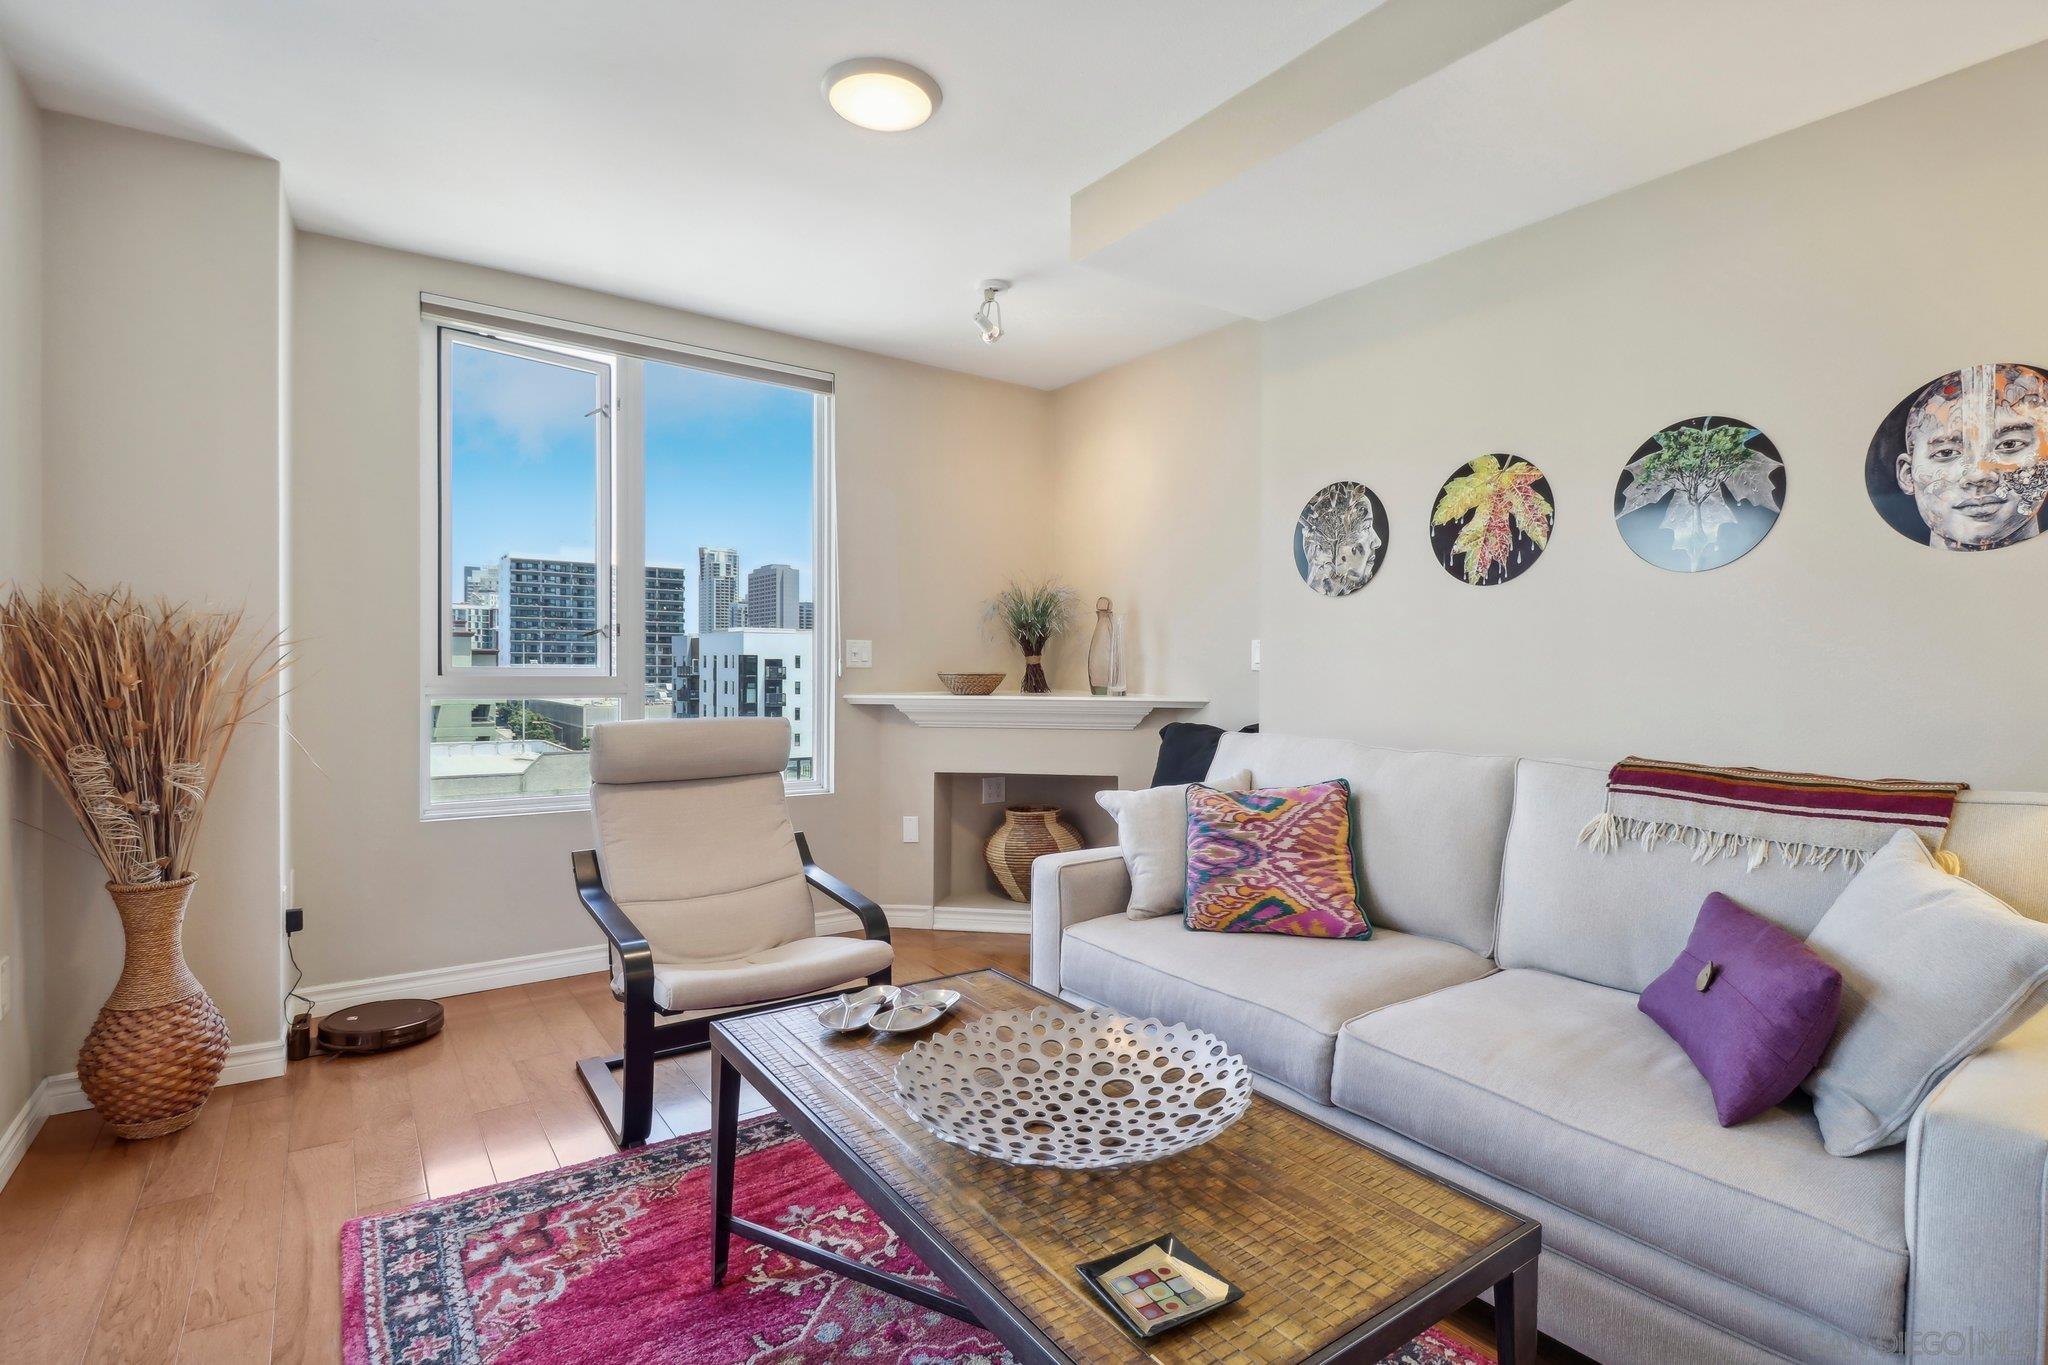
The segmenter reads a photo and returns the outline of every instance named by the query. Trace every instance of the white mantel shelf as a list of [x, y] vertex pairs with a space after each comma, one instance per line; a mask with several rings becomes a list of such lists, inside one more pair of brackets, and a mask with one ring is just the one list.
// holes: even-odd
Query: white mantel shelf
[[1133, 730], [1154, 710], [1189, 710], [1207, 706], [1207, 699], [1153, 695], [1101, 696], [1085, 693], [1059, 692], [1040, 694], [1001, 693], [982, 696], [960, 696], [943, 691], [848, 695], [846, 700], [854, 705], [894, 707], [917, 726], [940, 728], [975, 728]]

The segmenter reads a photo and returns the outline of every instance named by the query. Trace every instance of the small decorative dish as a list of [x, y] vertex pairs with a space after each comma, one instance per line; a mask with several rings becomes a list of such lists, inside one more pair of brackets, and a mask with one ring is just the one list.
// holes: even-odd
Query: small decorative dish
[[955, 695], [967, 695], [978, 696], [991, 694], [1007, 675], [1002, 673], [941, 673], [937, 675], [948, 692]]
[[1175, 1235], [1167, 1234], [1077, 1266], [1083, 1284], [1105, 1304], [1120, 1324], [1139, 1339], [1149, 1339], [1237, 1301], [1244, 1295], [1186, 1248]]
[[961, 998], [960, 992], [952, 990], [927, 990], [911, 986], [902, 990], [893, 1005], [876, 1013], [869, 1022], [869, 1027], [878, 1034], [901, 1034], [915, 1032], [930, 1026], [951, 1011]]
[[817, 1018], [827, 1028], [838, 1033], [855, 1033], [867, 1028], [878, 1013], [895, 1007], [901, 994], [900, 989], [892, 985], [872, 985], [859, 991], [843, 994], [824, 1004], [817, 1012]]

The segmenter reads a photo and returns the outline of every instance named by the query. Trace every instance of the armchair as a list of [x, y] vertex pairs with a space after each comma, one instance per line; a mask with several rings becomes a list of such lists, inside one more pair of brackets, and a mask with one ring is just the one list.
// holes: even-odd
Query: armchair
[[[894, 960], [886, 919], [877, 904], [816, 866], [803, 835], [792, 831], [781, 778], [790, 746], [790, 727], [780, 719], [729, 718], [610, 723], [593, 728], [591, 752], [592, 805], [598, 848], [571, 854], [578, 899], [609, 942], [613, 990], [624, 1006], [623, 1052], [578, 1062], [579, 1073], [616, 1146], [643, 1145], [651, 1128], [655, 1059], [708, 1046], [711, 1021], [764, 1006], [826, 996], [854, 985], [889, 982]], [[862, 922], [863, 938], [817, 936], [811, 898], [813, 888], [854, 913]]]

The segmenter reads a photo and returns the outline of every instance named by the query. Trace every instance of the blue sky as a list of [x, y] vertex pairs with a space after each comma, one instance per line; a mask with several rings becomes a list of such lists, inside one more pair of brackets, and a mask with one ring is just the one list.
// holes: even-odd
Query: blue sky
[[[764, 563], [790, 563], [799, 569], [802, 597], [811, 598], [813, 398], [808, 392], [649, 361], [645, 368], [647, 547], [650, 562], [684, 565], [689, 575], [689, 629], [697, 630], [697, 547], [705, 544], [738, 550], [742, 575]], [[594, 419], [585, 418], [597, 402], [596, 378], [585, 372], [460, 344], [453, 347], [451, 420], [453, 595], [459, 601], [463, 565], [492, 563], [506, 553], [592, 558], [596, 524]]]

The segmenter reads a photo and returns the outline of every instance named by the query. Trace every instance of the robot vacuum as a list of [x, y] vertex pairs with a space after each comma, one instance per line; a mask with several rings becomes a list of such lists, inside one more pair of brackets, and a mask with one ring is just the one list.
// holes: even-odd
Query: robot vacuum
[[398, 999], [371, 1002], [330, 1013], [319, 1021], [314, 1034], [318, 1050], [344, 1054], [372, 1054], [400, 1048], [422, 1041], [442, 1031], [444, 1016], [440, 1003], [425, 999]]

